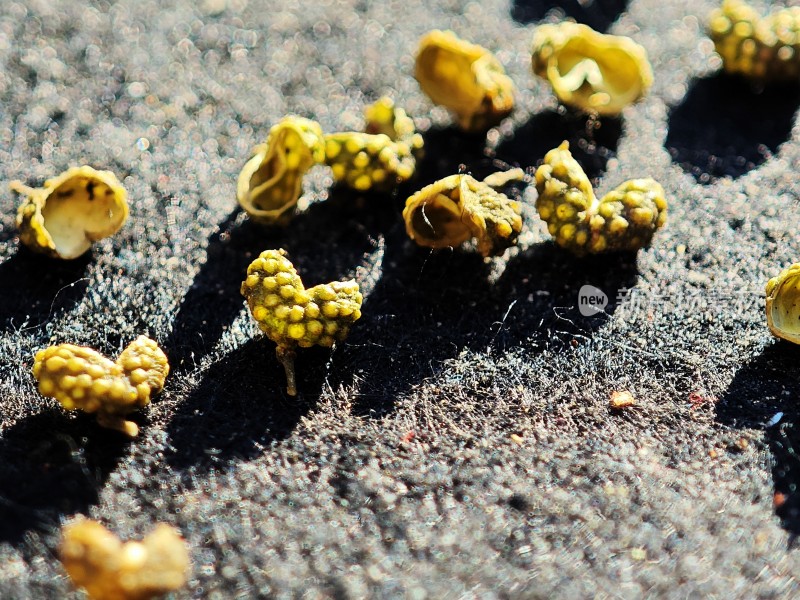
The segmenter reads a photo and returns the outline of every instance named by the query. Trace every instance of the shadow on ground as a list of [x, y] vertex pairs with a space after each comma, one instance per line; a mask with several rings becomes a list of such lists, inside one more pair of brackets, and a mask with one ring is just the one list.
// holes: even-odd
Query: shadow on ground
[[98, 501], [99, 494], [109, 474], [113, 471], [124, 454], [130, 441], [119, 433], [98, 427], [91, 415], [81, 415], [71, 418], [58, 409], [52, 409], [21, 420], [3, 432], [0, 438], [0, 501], [3, 517], [0, 521], [0, 541], [15, 543], [20, 542], [27, 530], [59, 525], [59, 517], [85, 512]]
[[327, 200], [312, 204], [307, 211], [297, 215], [287, 227], [265, 226], [253, 222], [238, 208], [229, 214], [209, 240], [206, 259], [180, 305], [169, 338], [163, 343], [171, 364], [178, 371], [184, 372], [193, 370], [201, 358], [210, 352], [223, 334], [245, 307], [240, 287], [249, 264], [264, 250], [284, 248], [304, 281], [310, 285], [351, 276], [355, 270], [375, 248], [386, 222], [394, 217], [393, 200], [386, 197], [358, 197], [344, 190], [334, 190]]
[[282, 367], [275, 357], [275, 344], [263, 335], [251, 340], [212, 365], [200, 374], [200, 382], [179, 405], [166, 428], [172, 449], [165, 458], [173, 467], [181, 469], [196, 465], [211, 465], [232, 458], [249, 459], [263, 452], [272, 442], [279, 441], [290, 435], [302, 417], [315, 406], [325, 379], [330, 353], [322, 349], [312, 349], [298, 354], [295, 366], [298, 374], [298, 396], [292, 397], [285, 394], [285, 375]]
[[[427, 132], [425, 158], [419, 163], [419, 178], [400, 189], [397, 196], [363, 197], [341, 189], [297, 216], [286, 229], [259, 227], [234, 211], [209, 242], [208, 258], [184, 300], [166, 346], [172, 362], [185, 371], [209, 351], [245, 306], [238, 292], [247, 264], [263, 249], [285, 247], [307, 286], [357, 273], [365, 297], [362, 319], [353, 327], [349, 339], [334, 350], [312, 349], [297, 352], [298, 398], [285, 395], [285, 376], [275, 356], [275, 344], [260, 335], [206, 369], [189, 375], [189, 393], [166, 428], [173, 448], [167, 460], [175, 467], [208, 466], [234, 457], [248, 459], [263, 452], [272, 442], [284, 439], [316, 404], [324, 386], [331, 391], [343, 390], [351, 397], [355, 414], [378, 418], [391, 412], [399, 395], [442, 369], [444, 363], [466, 349], [482, 352], [524, 346], [530, 353], [587, 338], [606, 321], [603, 316], [583, 318], [577, 308], [578, 291], [585, 283], [597, 286], [615, 299], [617, 290], [635, 285], [637, 273], [635, 255], [577, 259], [551, 243], [540, 244], [510, 259], [500, 279], [492, 277], [492, 264], [470, 249], [431, 251], [409, 241], [401, 215], [403, 200], [425, 184], [460, 171], [482, 177], [503, 167], [485, 153], [484, 140], [448, 129]], [[588, 124], [585, 118], [553, 112], [529, 124], [538, 136], [532, 146], [521, 139], [504, 154], [533, 161], [566, 138], [579, 141]], [[604, 142], [614, 149], [622, 126], [616, 120], [603, 130]], [[601, 160], [590, 174], [598, 174], [606, 164]], [[616, 309], [613, 300], [606, 312]]]
[[398, 222], [406, 198], [426, 185], [450, 175], [462, 172], [473, 172], [476, 177], [481, 178], [490, 173], [505, 168], [500, 165], [496, 165], [486, 148], [485, 135], [468, 134], [454, 126], [440, 128], [432, 128], [423, 135], [425, 141], [423, 158], [418, 162], [415, 179], [401, 186], [394, 221]]
[[587, 2], [579, 0], [514, 0], [512, 5], [511, 14], [512, 18], [522, 24], [534, 23], [543, 20], [549, 13], [554, 12], [558, 14], [560, 20], [566, 17], [587, 25], [598, 31], [605, 32], [627, 7], [628, 0], [591, 0]]
[[[717, 406], [717, 419], [725, 425], [738, 428], [765, 429], [767, 441], [772, 454], [772, 475], [774, 484], [776, 511], [784, 528], [795, 538], [800, 534], [800, 405], [797, 400], [800, 396], [800, 348], [786, 342], [776, 342], [739, 370]], [[784, 413], [775, 425], [769, 425], [778, 413]]]
[[700, 183], [707, 184], [720, 177], [737, 178], [757, 167], [778, 151], [779, 146], [789, 139], [795, 114], [800, 103], [800, 84], [772, 84], [759, 88], [743, 78], [720, 73], [710, 77], [694, 80], [682, 102], [671, 110], [665, 146], [673, 160]]
[[275, 344], [261, 334], [199, 373], [195, 367], [214, 347], [225, 331], [247, 306], [239, 290], [248, 265], [263, 249], [284, 248], [307, 287], [356, 275], [362, 284], [373, 275], [373, 262], [382, 256], [383, 233], [399, 215], [395, 197], [358, 195], [342, 189], [334, 189], [328, 199], [314, 204], [294, 218], [287, 227], [266, 227], [252, 222], [238, 209], [229, 215], [209, 241], [206, 263], [201, 268], [180, 307], [170, 336], [164, 345], [171, 362], [187, 378], [190, 389], [194, 378], [196, 385], [181, 403], [167, 427], [172, 450], [167, 459], [175, 468], [213, 464], [233, 457], [247, 459], [262, 452], [268, 445], [289, 435], [302, 417], [315, 406], [332, 361], [332, 352], [319, 347], [297, 352], [298, 395], [295, 399], [285, 394], [285, 374], [275, 355]]
[[56, 260], [36, 254], [21, 246], [15, 254], [0, 264], [0, 289], [5, 290], [0, 296], [0, 331], [9, 331], [27, 327], [35, 327], [39, 326], [56, 314], [67, 311], [79, 302], [89, 282], [84, 277], [92, 257], [91, 251], [76, 259], [68, 261]]
[[248, 265], [261, 251], [272, 248], [284, 248], [303, 279], [310, 285], [343, 277], [365, 263], [375, 251], [381, 239], [391, 227], [398, 231], [398, 243], [405, 239], [401, 214], [404, 199], [418, 189], [440, 178], [459, 172], [472, 172], [479, 178], [507, 167], [506, 162], [523, 166], [535, 164], [550, 150], [566, 139], [573, 142], [572, 150], [591, 178], [602, 174], [609, 156], [613, 155], [621, 132], [621, 122], [615, 119], [590, 122], [587, 117], [558, 111], [548, 111], [531, 119], [516, 135], [498, 148], [497, 155], [499, 161], [488, 156], [484, 137], [467, 135], [454, 128], [434, 129], [425, 134], [425, 157], [419, 162], [417, 178], [400, 189], [397, 196], [383, 195], [361, 195], [342, 189], [334, 189], [328, 199], [314, 203], [305, 211], [295, 216], [287, 227], [265, 226], [254, 223], [238, 208], [229, 214], [209, 240], [206, 259], [181, 303], [169, 337], [164, 344], [172, 366], [179, 371], [191, 370], [213, 347], [245, 306], [239, 289]]
[[635, 256], [621, 254], [603, 258], [578, 259], [549, 242], [537, 245], [510, 259], [501, 277], [494, 284], [490, 280], [489, 266], [478, 254], [445, 250], [432, 252], [403, 241], [387, 244], [380, 282], [365, 301], [362, 322], [355, 328], [337, 361], [338, 368], [331, 378], [331, 385], [347, 385], [355, 376], [358, 385], [354, 395], [354, 413], [379, 418], [394, 410], [396, 399], [410, 387], [438, 374], [447, 360], [456, 357], [464, 350], [502, 353], [513, 348], [524, 348], [529, 356], [548, 348], [577, 343], [589, 337], [606, 322], [607, 316], [583, 317], [578, 310], [578, 290], [587, 283], [606, 291], [612, 298], [605, 314], [613, 314], [617, 290], [635, 285], [637, 274]]
[[569, 142], [570, 151], [575, 159], [580, 163], [590, 180], [596, 180], [605, 172], [607, 161], [615, 155], [622, 130], [622, 119], [612, 117], [594, 118], [562, 108], [556, 110], [546, 110], [531, 117], [529, 121], [516, 130], [512, 136], [499, 144], [495, 153], [497, 159], [515, 166], [534, 167], [540, 164], [547, 152], [557, 147], [564, 141]]

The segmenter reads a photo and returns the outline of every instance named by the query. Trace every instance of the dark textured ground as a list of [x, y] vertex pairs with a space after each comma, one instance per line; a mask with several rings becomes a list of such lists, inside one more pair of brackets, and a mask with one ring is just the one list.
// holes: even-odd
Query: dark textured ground
[[[101, 520], [124, 537], [139, 536], [160, 520], [179, 526], [192, 548], [190, 585], [176, 597], [587, 598], [789, 598], [800, 594], [794, 534], [800, 532], [800, 456], [800, 350], [772, 340], [763, 321], [764, 281], [800, 257], [800, 130], [795, 123], [800, 88], [757, 89], [723, 76], [701, 21], [714, 2], [642, 0], [559, 4], [572, 17], [636, 39], [650, 52], [656, 79], [650, 98], [596, 129], [559, 109], [548, 87], [529, 73], [528, 45], [536, 22], [558, 18], [543, 2], [359, 1], [174, 0], [69, 1], [29, 0], [0, 3], [0, 179], [38, 183], [72, 165], [84, 163], [116, 171], [131, 194], [131, 219], [120, 233], [71, 264], [47, 261], [18, 248], [13, 222], [17, 198], [0, 194], [0, 598], [67, 598], [69, 586], [54, 554], [62, 521], [79, 513]], [[411, 185], [392, 197], [358, 197], [332, 188], [328, 172], [317, 168], [308, 179], [306, 209], [284, 230], [257, 227], [237, 210], [234, 191], [237, 172], [274, 121], [291, 112], [317, 119], [327, 131], [357, 127], [363, 105], [388, 91], [417, 118], [429, 150], [416, 187], [459, 168], [487, 174], [495, 159], [528, 167], [566, 138], [604, 191], [633, 176], [654, 176], [666, 187], [670, 203], [669, 222], [650, 248], [635, 255], [575, 260], [550, 244], [532, 209], [535, 192], [525, 191], [527, 225], [519, 249], [488, 263], [467, 252], [427, 252], [406, 239], [399, 213]], [[237, 290], [247, 263], [262, 249], [284, 246], [308, 283], [355, 276], [365, 288], [364, 317], [335, 352], [311, 350], [298, 358], [301, 396], [287, 398], [272, 343], [258, 336]], [[38, 396], [30, 372], [33, 352], [53, 342], [81, 342], [113, 355], [141, 332], [155, 336], [168, 351], [174, 368], [163, 394], [136, 418], [143, 433], [133, 444]], [[447, 113], [430, 105], [411, 76], [415, 41], [430, 27], [448, 28], [495, 50], [520, 88], [517, 111], [484, 142], [451, 130]], [[577, 290], [588, 283], [615, 297], [606, 314], [585, 319], [577, 310]], [[609, 393], [629, 389], [640, 403], [620, 415], [607, 409]], [[774, 494], [787, 498], [776, 514]], [[618, 289], [637, 290], [616, 301]]]

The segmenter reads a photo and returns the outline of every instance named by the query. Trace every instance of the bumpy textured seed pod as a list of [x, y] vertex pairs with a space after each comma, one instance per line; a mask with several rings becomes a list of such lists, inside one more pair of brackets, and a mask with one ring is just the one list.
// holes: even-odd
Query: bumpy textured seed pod
[[140, 541], [121, 542], [117, 537], [98, 522], [80, 518], [62, 528], [62, 536], [59, 548], [59, 557], [74, 585], [84, 589], [92, 600], [147, 600], [179, 589], [186, 584], [190, 563], [189, 552], [186, 543], [175, 528], [165, 524], [159, 524], [145, 537]]
[[269, 224], [287, 221], [302, 192], [302, 178], [310, 167], [324, 160], [325, 143], [320, 125], [308, 119], [289, 115], [272, 127], [265, 143], [256, 147], [253, 156], [245, 165], [239, 175], [237, 187], [237, 197], [240, 204], [254, 221]]
[[769, 280], [766, 286], [766, 310], [767, 322], [769, 329], [774, 336], [800, 345], [800, 263], [796, 263], [783, 271], [777, 276]]
[[667, 206], [663, 188], [653, 179], [639, 179], [627, 181], [598, 200], [585, 173], [569, 151], [569, 144], [565, 141], [557, 148], [547, 153], [543, 164], [537, 170], [535, 176], [538, 195], [536, 204], [539, 215], [547, 224], [550, 233], [558, 244], [579, 256], [586, 254], [626, 250], [637, 250], [649, 243], [655, 231], [665, 223]]
[[31, 188], [16, 180], [9, 184], [13, 191], [28, 196], [19, 207], [16, 220], [20, 235], [20, 241], [33, 250], [55, 258], [74, 259], [85, 253], [94, 242], [114, 234], [121, 228], [128, 216], [127, 193], [113, 173], [109, 171], [99, 171], [87, 166], [71, 168], [55, 178], [45, 181], [43, 188]]
[[500, 255], [508, 247], [515, 244], [522, 227], [521, 206], [493, 188], [502, 186], [512, 180], [524, 178], [524, 173], [520, 168], [508, 172], [492, 175], [481, 182], [466, 174], [451, 175], [425, 187], [407, 199], [403, 214], [408, 235], [419, 245], [433, 248], [456, 247], [473, 238], [477, 240], [477, 249], [483, 256]]
[[514, 104], [514, 85], [499, 62], [487, 49], [458, 38], [452, 31], [433, 30], [425, 35], [420, 41], [415, 64], [415, 76], [425, 94], [436, 104], [444, 106], [455, 113], [460, 127], [469, 132], [482, 132], [497, 124], [512, 111]]
[[365, 121], [365, 132], [369, 134], [385, 134], [393, 141], [402, 141], [407, 143], [416, 153], [422, 149], [422, 137], [417, 133], [413, 120], [409, 117], [404, 109], [397, 107], [391, 98], [384, 96], [372, 104], [365, 107], [364, 111]]
[[396, 107], [391, 99], [384, 97], [365, 109], [366, 132], [344, 132], [325, 135], [325, 162], [331, 166], [335, 180], [359, 191], [387, 191], [412, 177], [423, 147], [423, 137], [416, 132], [413, 121], [402, 108]]
[[319, 285], [306, 289], [284, 250], [266, 250], [248, 266], [246, 279], [241, 286], [241, 293], [246, 299], [251, 312], [261, 330], [277, 344], [276, 355], [286, 370], [287, 382], [287, 392], [291, 395], [296, 395], [294, 360], [296, 348], [317, 345], [328, 347], [346, 338], [352, 324], [361, 317], [362, 295], [355, 280], [334, 282]]
[[708, 31], [722, 60], [724, 70], [733, 74], [739, 74], [758, 80], [797, 80], [800, 75], [800, 7], [791, 7], [776, 11], [763, 18], [752, 8], [740, 0], [724, 0], [721, 6], [710, 14], [708, 20]]
[[102, 426], [120, 431], [134, 438], [138, 433], [137, 424], [124, 420], [124, 416], [148, 404], [152, 394], [161, 390], [169, 370], [167, 357], [154, 341], [141, 335], [127, 347], [114, 363], [91, 348], [67, 344], [52, 346], [36, 353], [32, 372], [38, 383], [38, 389], [43, 396], [56, 398], [66, 410], [82, 410], [89, 413], [96, 413], [98, 423]]
[[585, 25], [572, 22], [542, 25], [535, 29], [532, 47], [532, 66], [535, 74], [548, 80], [560, 102], [585, 112], [603, 115], [618, 115], [626, 106], [637, 101], [645, 95], [653, 81], [652, 70], [645, 49], [628, 37], [602, 34]]

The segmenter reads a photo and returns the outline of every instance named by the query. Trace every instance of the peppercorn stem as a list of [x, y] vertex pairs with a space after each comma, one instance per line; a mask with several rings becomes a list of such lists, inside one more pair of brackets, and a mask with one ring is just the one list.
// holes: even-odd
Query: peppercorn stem
[[37, 190], [26, 185], [22, 182], [18, 180], [13, 181], [9, 182], [9, 189], [19, 194], [31, 196], [35, 194]]
[[118, 415], [113, 415], [102, 412], [97, 412], [97, 422], [100, 426], [122, 432], [123, 433], [132, 438], [136, 437], [138, 434], [139, 428], [134, 422], [125, 420], [125, 419]]
[[520, 168], [515, 168], [507, 171], [494, 173], [486, 177], [483, 181], [485, 184], [492, 188], [501, 188], [513, 181], [521, 181], [525, 180], [526, 175], [524, 170]]
[[287, 393], [291, 396], [297, 396], [294, 362], [296, 355], [295, 350], [279, 344], [276, 349], [276, 354], [277, 358], [283, 365], [285, 370], [287, 382]]

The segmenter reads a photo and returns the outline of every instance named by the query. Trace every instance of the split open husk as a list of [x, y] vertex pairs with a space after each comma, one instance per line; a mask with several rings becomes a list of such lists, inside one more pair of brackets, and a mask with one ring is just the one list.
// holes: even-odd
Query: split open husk
[[796, 344], [800, 344], [800, 263], [795, 263], [783, 271], [777, 276], [769, 280], [766, 286], [766, 313], [768, 327], [773, 335]]
[[541, 25], [535, 30], [532, 47], [532, 66], [535, 74], [548, 80], [560, 102], [588, 113], [610, 116], [619, 115], [625, 107], [641, 99], [652, 85], [653, 75], [645, 49], [628, 37], [602, 34], [585, 25], [569, 22]]
[[452, 175], [428, 185], [407, 199], [403, 214], [408, 235], [419, 245], [433, 248], [456, 247], [473, 238], [477, 241], [477, 249], [483, 256], [500, 255], [507, 248], [515, 244], [522, 228], [521, 205], [495, 189], [501, 187], [510, 181], [524, 178], [524, 173], [520, 168], [508, 172], [491, 175], [482, 182], [466, 174]]
[[121, 228], [128, 216], [127, 193], [115, 175], [109, 171], [98, 171], [86, 165], [69, 169], [55, 178], [47, 180], [42, 188], [31, 188], [18, 181], [10, 182], [10, 189], [27, 196], [18, 209], [16, 220], [21, 242], [34, 251], [53, 257], [65, 259], [77, 258], [89, 250], [93, 242], [114, 234]]
[[459, 38], [451, 31], [432, 30], [421, 39], [416, 59], [415, 76], [423, 90], [435, 104], [444, 106], [454, 112], [461, 127], [468, 132], [482, 132], [497, 124], [512, 111], [514, 104], [514, 86], [501, 64], [487, 49]]
[[296, 205], [302, 191], [302, 179], [307, 170], [315, 164], [323, 162], [325, 155], [325, 147], [322, 130], [317, 122], [301, 117], [288, 116], [272, 127], [265, 143], [256, 147], [253, 156], [240, 171], [237, 187], [237, 197], [240, 204], [253, 220], [270, 225], [283, 220]]

